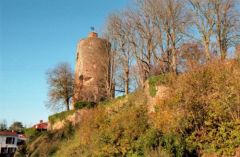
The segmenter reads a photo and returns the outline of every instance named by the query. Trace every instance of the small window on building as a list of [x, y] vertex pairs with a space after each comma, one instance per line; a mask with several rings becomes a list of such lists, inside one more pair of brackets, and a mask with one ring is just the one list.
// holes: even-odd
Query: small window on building
[[6, 154], [7, 153], [7, 149], [8, 148], [4, 147], [2, 148], [1, 149], [1, 154]]
[[15, 138], [13, 137], [7, 137], [6, 140], [6, 144], [14, 144], [15, 140]]
[[16, 149], [17, 148], [8, 148], [8, 152], [9, 154], [14, 153], [15, 153]]
[[80, 80], [82, 81], [84, 79], [82, 74], [81, 76], [80, 74], [79, 79]]

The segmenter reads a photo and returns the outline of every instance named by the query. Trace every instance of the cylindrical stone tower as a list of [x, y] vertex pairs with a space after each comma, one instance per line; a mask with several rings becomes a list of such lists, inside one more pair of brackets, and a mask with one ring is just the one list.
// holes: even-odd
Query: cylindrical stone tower
[[75, 88], [73, 100], [73, 103], [80, 101], [100, 102], [108, 97], [107, 91], [109, 80], [109, 73], [110, 61], [109, 56], [110, 48], [110, 44], [107, 40], [99, 38], [96, 32], [91, 32], [87, 38], [80, 41], [77, 47], [77, 54], [75, 72]]

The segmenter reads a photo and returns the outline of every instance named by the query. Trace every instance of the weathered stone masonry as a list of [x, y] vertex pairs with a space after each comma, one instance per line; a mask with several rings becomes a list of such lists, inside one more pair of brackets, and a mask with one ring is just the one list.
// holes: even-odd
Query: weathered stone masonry
[[73, 103], [80, 101], [87, 101], [98, 102], [107, 98], [108, 97], [107, 92], [107, 85], [109, 82], [109, 69], [110, 65], [109, 60], [110, 44], [107, 40], [99, 38], [96, 32], [91, 32], [87, 38], [80, 41], [77, 47], [77, 53], [75, 71], [75, 89], [74, 94]]

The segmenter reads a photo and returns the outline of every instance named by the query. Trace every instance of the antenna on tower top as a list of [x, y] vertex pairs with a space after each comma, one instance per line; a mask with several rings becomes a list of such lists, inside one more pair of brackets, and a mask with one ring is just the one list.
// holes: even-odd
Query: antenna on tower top
[[90, 27], [91, 31], [95, 32], [93, 31], [96, 29], [92, 26]]

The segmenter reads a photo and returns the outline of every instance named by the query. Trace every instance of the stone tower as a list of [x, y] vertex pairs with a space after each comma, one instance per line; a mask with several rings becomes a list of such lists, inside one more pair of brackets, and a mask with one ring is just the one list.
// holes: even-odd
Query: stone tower
[[110, 43], [104, 39], [98, 38], [98, 34], [94, 32], [90, 32], [89, 36], [85, 39], [81, 39], [77, 47], [77, 53], [75, 71], [75, 88], [73, 100], [73, 104], [79, 101], [83, 101], [98, 102], [103, 100], [108, 97], [107, 87], [109, 82], [109, 75], [110, 61], [109, 57], [110, 47]]

